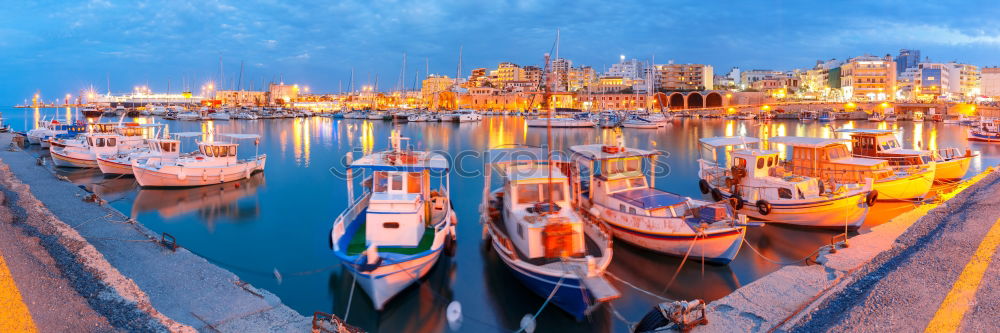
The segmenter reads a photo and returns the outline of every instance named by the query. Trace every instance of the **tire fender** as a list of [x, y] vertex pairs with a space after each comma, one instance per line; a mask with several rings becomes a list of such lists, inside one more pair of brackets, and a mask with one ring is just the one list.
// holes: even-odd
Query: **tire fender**
[[759, 214], [760, 213], [763, 217], [771, 213], [772, 207], [770, 203], [768, 201], [761, 199], [756, 202], [756, 206]]
[[872, 190], [866, 195], [865, 199], [865, 203], [868, 207], [872, 207], [875, 203], [878, 198], [878, 191], [876, 190]]

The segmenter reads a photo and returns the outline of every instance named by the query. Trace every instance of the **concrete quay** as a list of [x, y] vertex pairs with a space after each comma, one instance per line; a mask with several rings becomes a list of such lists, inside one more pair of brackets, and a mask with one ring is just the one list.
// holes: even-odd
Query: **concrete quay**
[[27, 308], [31, 321], [17, 329], [47, 331], [148, 331], [190, 332], [199, 331], [235, 332], [302, 332], [311, 330], [311, 320], [283, 304], [280, 299], [268, 291], [254, 288], [235, 275], [180, 247], [175, 252], [160, 244], [160, 235], [148, 229], [109, 206], [83, 200], [89, 193], [72, 183], [60, 180], [45, 167], [37, 165], [35, 157], [22, 151], [9, 151], [12, 134], [0, 135], [0, 198], [0, 256], [0, 285], [8, 285], [12, 281], [17, 290], [0, 291], [0, 304], [9, 309]]
[[[849, 331], [922, 331], [940, 316], [949, 319], [950, 331], [1000, 331], [1000, 326], [993, 317], [1000, 306], [1000, 291], [971, 287], [969, 277], [955, 279], [968, 263], [976, 261], [982, 270], [990, 263], [988, 257], [984, 264], [981, 246], [1000, 242], [1000, 173], [991, 169], [959, 184], [952, 192], [941, 194], [939, 202], [924, 204], [862, 234], [849, 239], [847, 248], [840, 242], [834, 254], [829, 246], [822, 249], [812, 264], [804, 266], [787, 266], [739, 289], [731, 294], [708, 305], [708, 325], [695, 327], [694, 332]], [[1000, 280], [1000, 264], [992, 264], [979, 286], [997, 285]], [[958, 298], [948, 291], [964, 286]], [[955, 309], [972, 305], [971, 309], [963, 309], [956, 321]], [[996, 224], [996, 237], [984, 236]]]

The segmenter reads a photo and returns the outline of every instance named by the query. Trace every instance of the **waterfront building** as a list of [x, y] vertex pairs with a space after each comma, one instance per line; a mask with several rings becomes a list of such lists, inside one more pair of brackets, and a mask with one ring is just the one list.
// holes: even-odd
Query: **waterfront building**
[[569, 85], [569, 73], [572, 67], [572, 61], [564, 58], [557, 58], [552, 61], [552, 74], [554, 78], [552, 82], [555, 86], [553, 90], [561, 92], [568, 91]]
[[645, 74], [645, 64], [637, 59], [626, 60], [624, 55], [620, 55], [620, 62], [612, 65], [605, 74], [604, 76], [613, 77], [620, 77], [625, 79], [636, 80], [644, 78]]
[[268, 103], [268, 92], [262, 91], [230, 90], [217, 90], [214, 97], [221, 105], [230, 106], [262, 106]]
[[932, 100], [938, 98], [961, 100], [973, 98], [979, 95], [981, 91], [980, 84], [980, 72], [977, 66], [952, 62], [946, 63], [938, 63], [924, 62], [917, 65], [918, 72], [914, 81], [916, 98], [924, 100]]
[[657, 81], [656, 89], [664, 91], [680, 91], [703, 90], [710, 90], [714, 89], [714, 81], [713, 66], [702, 64], [677, 64], [669, 63], [661, 65], [655, 65], [655, 77], [659, 79]]
[[851, 100], [866, 101], [877, 101], [894, 100], [897, 86], [896, 82], [897, 74], [895, 61], [888, 55], [881, 57], [869, 55], [864, 55], [849, 59], [841, 68], [841, 88], [844, 98]]
[[[97, 105], [106, 107], [114, 105], [121, 105], [125, 107], [131, 107], [144, 106], [148, 104], [169, 105], [196, 105], [201, 104], [204, 99], [202, 96], [195, 96], [188, 92], [177, 94], [162, 94], [142, 92], [132, 92], [134, 93], [119, 95], [95, 95], [97, 94], [88, 95], [87, 99], [89, 103], [93, 103]], [[32, 101], [32, 105], [40, 105], [37, 93]]]
[[494, 86], [498, 88], [503, 88], [506, 83], [514, 81], [522, 81], [524, 76], [522, 68], [516, 64], [508, 62], [503, 62], [498, 65], [498, 69], [496, 71]]
[[456, 84], [455, 80], [444, 75], [434, 75], [430, 75], [422, 81], [421, 91], [421, 95], [425, 100], [430, 100], [434, 94], [447, 91]]
[[915, 68], [920, 62], [920, 50], [901, 49], [898, 56], [894, 59], [897, 64], [897, 75], [910, 68]]
[[298, 84], [288, 85], [281, 83], [280, 84], [270, 83], [268, 91], [268, 105], [283, 105], [297, 99], [300, 91]]
[[622, 77], [610, 76], [606, 76], [598, 79], [597, 83], [591, 90], [592, 92], [601, 93], [634, 93], [638, 91], [635, 87], [642, 87], [646, 83], [640, 79], [634, 79]]
[[487, 68], [476, 68], [471, 71], [471, 74], [467, 82], [470, 87], [474, 87], [483, 86], [488, 80]]
[[580, 91], [589, 88], [596, 80], [596, 73], [592, 67], [588, 66], [571, 67], [567, 73], [567, 91]]
[[739, 67], [732, 67], [728, 73], [727, 72], [726, 76], [729, 81], [732, 81], [737, 88], [741, 85], [741, 71]]
[[995, 99], [1000, 99], [1000, 67], [984, 67], [981, 72], [981, 94]]
[[524, 80], [533, 83], [536, 87], [540, 84], [542, 76], [542, 72], [543, 72], [542, 68], [535, 66], [525, 66], [523, 69]]
[[779, 76], [784, 75], [784, 72], [771, 70], [767, 69], [754, 69], [751, 70], [739, 72], [740, 77], [739, 84], [740, 89], [746, 89], [750, 88], [753, 83], [760, 80], [772, 78]]

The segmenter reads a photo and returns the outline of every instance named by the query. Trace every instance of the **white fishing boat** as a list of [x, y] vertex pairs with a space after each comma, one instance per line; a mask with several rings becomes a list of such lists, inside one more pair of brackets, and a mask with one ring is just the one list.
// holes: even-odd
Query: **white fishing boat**
[[367, 114], [366, 118], [370, 120], [385, 120], [388, 116], [387, 112], [381, 111], [372, 111]]
[[149, 106], [148, 110], [151, 115], [158, 115], [156, 116], [162, 115], [167, 113], [167, 108], [161, 105], [154, 105], [150, 107]]
[[768, 142], [773, 145], [780, 144], [787, 147], [786, 154], [787, 158], [777, 169], [779, 174], [790, 172], [794, 174], [842, 183], [851, 183], [864, 184], [867, 178], [874, 180], [873, 189], [878, 192], [878, 200], [901, 200], [922, 199], [930, 190], [934, 182], [935, 164], [893, 167], [885, 160], [852, 156], [848, 149], [849, 139], [832, 139], [782, 136], [769, 138]]
[[200, 112], [190, 111], [191, 112], [186, 112], [178, 114], [176, 117], [178, 120], [193, 121], [199, 121], [203, 119], [204, 118]]
[[457, 114], [453, 113], [443, 113], [439, 115], [438, 114], [437, 120], [443, 122], [450, 122], [455, 121], [456, 117], [457, 119]]
[[[128, 151], [120, 151], [114, 154], [102, 154], [97, 157], [97, 164], [103, 174], [125, 174], [129, 175], [133, 174], [132, 161], [154, 158], [169, 159], [176, 159], [180, 156], [179, 149], [180, 141], [175, 139], [147, 139], [145, 147]], [[174, 135], [183, 135], [186, 133], [175, 133]], [[200, 136], [200, 132], [193, 132]]]
[[898, 117], [894, 110], [886, 110], [885, 115], [885, 121], [890, 122], [896, 122], [898, 119]]
[[429, 118], [428, 115], [424, 114], [412, 114], [407, 117], [407, 121], [410, 122], [427, 122]]
[[69, 124], [66, 122], [55, 119], [51, 120], [43, 120], [37, 122], [36, 128], [27, 131], [26, 136], [27, 142], [30, 144], [36, 144], [43, 145], [43, 149], [47, 145], [46, 141], [51, 137], [53, 137], [59, 134], [66, 134], [67, 131], [58, 127]]
[[[587, 221], [574, 210], [574, 203], [579, 197], [579, 187], [570, 178], [579, 175], [573, 171], [572, 163], [551, 157], [541, 148], [521, 149], [492, 149], [486, 157], [483, 204], [480, 209], [481, 220], [492, 249], [519, 281], [534, 293], [554, 304], [579, 320], [605, 303], [619, 297], [619, 292], [604, 278], [604, 273], [612, 258], [612, 240], [597, 221]], [[502, 177], [502, 186], [498, 189], [490, 191], [492, 174], [494, 170]]]
[[968, 170], [971, 160], [975, 155], [968, 148], [964, 153], [955, 148], [947, 148], [934, 150], [906, 149], [900, 144], [895, 132], [890, 130], [866, 129], [837, 129], [837, 133], [848, 133], [852, 139], [852, 155], [859, 157], [866, 157], [885, 160], [892, 166], [900, 167], [921, 166], [928, 166], [934, 168], [934, 181], [950, 181], [963, 178]]
[[254, 139], [256, 147], [260, 137], [255, 134], [216, 134], [220, 136], [232, 138], [233, 142], [204, 141], [197, 143], [199, 150], [194, 153], [182, 155], [177, 158], [154, 157], [133, 160], [132, 166], [134, 175], [139, 185], [146, 187], [188, 187], [224, 183], [249, 178], [252, 173], [265, 170], [266, 154], [256, 154], [248, 159], [238, 159], [237, 152], [239, 144], [234, 140], [242, 139]]
[[643, 129], [656, 129], [661, 127], [656, 123], [639, 118], [632, 118], [626, 120], [622, 122], [622, 127], [626, 128]]
[[871, 205], [876, 201], [878, 195], [872, 188], [872, 179], [867, 179], [865, 185], [836, 183], [827, 185], [815, 178], [780, 172], [778, 151], [751, 148], [760, 142], [757, 138], [741, 137], [715, 137], [700, 139], [702, 156], [699, 160], [699, 187], [703, 194], [710, 194], [714, 201], [729, 200], [738, 211], [758, 220], [807, 227], [843, 229], [855, 229], [861, 226]]
[[208, 115], [208, 118], [212, 120], [219, 121], [227, 121], [231, 119], [229, 112], [221, 111], [219, 112], [215, 112]]
[[54, 165], [58, 167], [85, 168], [98, 168], [97, 156], [104, 154], [116, 154], [119, 150], [119, 136], [116, 134], [100, 133], [88, 133], [83, 135], [84, 140], [82, 145], [68, 145], [64, 147], [55, 147], [50, 150], [50, 154], [52, 158]]
[[968, 140], [972, 141], [989, 142], [1000, 142], [1000, 119], [985, 119], [970, 128], [968, 132]]
[[879, 122], [884, 121], [885, 118], [883, 114], [877, 112], [873, 112], [868, 118], [868, 121]]
[[[331, 247], [338, 259], [368, 295], [378, 310], [382, 310], [394, 296], [426, 275], [433, 267], [443, 252], [450, 256], [455, 254], [457, 218], [449, 198], [448, 162], [441, 154], [403, 149], [403, 141], [409, 139], [400, 137], [398, 131], [393, 130], [390, 140], [390, 150], [371, 154], [349, 163], [347, 174], [348, 207], [336, 218], [330, 236]], [[356, 201], [353, 194], [353, 177], [355, 172], [369, 173], [365, 179], [363, 196]], [[438, 181], [438, 186], [432, 187], [432, 174]]]
[[801, 112], [800, 110], [798, 117], [800, 121], [809, 121], [816, 120], [820, 117], [818, 117], [818, 113], [815, 111], [806, 110], [802, 110]]
[[478, 114], [473, 110], [462, 109], [464, 110], [458, 110], [453, 116], [452, 121], [463, 123], [461, 122], [476, 122], [482, 120], [482, 115]]
[[[579, 199], [581, 210], [597, 218], [608, 226], [614, 237], [643, 248], [674, 256], [686, 256], [723, 264], [730, 262], [739, 253], [745, 234], [745, 216], [738, 216], [730, 205], [697, 200], [660, 190], [655, 187], [655, 168], [657, 152], [624, 147], [619, 136], [618, 143], [571, 146], [573, 157], [588, 172], [579, 178], [582, 194]], [[643, 171], [644, 161], [650, 166], [648, 178]], [[590, 177], [588, 182], [582, 177]]]

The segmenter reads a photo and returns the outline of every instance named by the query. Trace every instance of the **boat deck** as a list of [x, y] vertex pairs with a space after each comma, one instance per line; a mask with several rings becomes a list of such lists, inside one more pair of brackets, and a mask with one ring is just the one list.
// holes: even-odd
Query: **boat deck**
[[[538, 266], [572, 264], [572, 263], [563, 262], [561, 258], [530, 258], [518, 248], [514, 245], [514, 249], [518, 259], [526, 262], [532, 265]], [[585, 236], [585, 250], [584, 254], [572, 257], [575, 258], [583, 258], [588, 255], [598, 258], [604, 257], [603, 249], [590, 237]], [[511, 238], [507, 231], [505, 218], [501, 212], [498, 217], [489, 219], [493, 223], [495, 223], [498, 230], [503, 233], [506, 238]], [[494, 207], [498, 211], [502, 212], [503, 206], [502, 196], [494, 196], [494, 200], [492, 200]], [[572, 209], [567, 206], [562, 209]]]
[[[425, 228], [424, 233], [417, 246], [413, 247], [389, 246], [379, 246], [377, 251], [385, 253], [394, 253], [404, 255], [412, 255], [429, 250], [433, 244], [435, 236], [435, 229], [431, 225]], [[367, 249], [366, 225], [363, 220], [367, 212], [367, 208], [358, 215], [359, 220], [353, 223], [361, 223], [358, 228], [351, 237], [346, 253], [351, 256], [360, 255]], [[434, 221], [440, 221], [446, 217], [446, 210], [438, 210], [434, 209], [432, 219]]]

